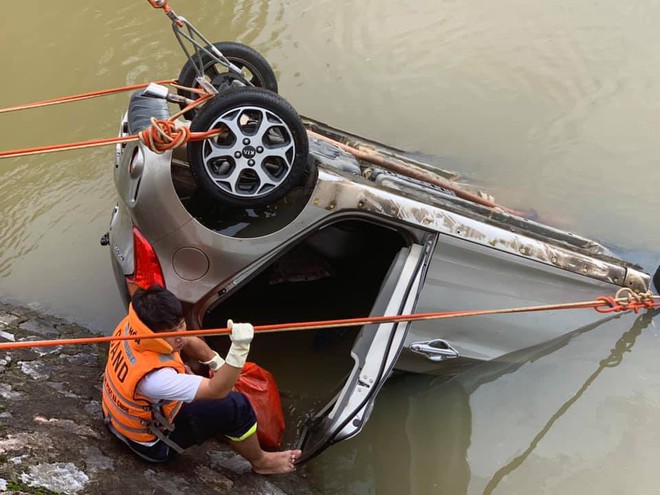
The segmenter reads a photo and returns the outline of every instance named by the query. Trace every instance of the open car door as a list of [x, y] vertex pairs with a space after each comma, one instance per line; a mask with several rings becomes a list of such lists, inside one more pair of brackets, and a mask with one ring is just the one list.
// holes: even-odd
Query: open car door
[[[306, 422], [296, 448], [302, 449], [301, 463], [308, 461], [329, 446], [357, 435], [369, 418], [377, 394], [389, 376], [402, 348], [410, 322], [366, 324], [358, 334], [351, 352], [355, 364], [341, 391], [313, 418]], [[416, 244], [402, 248], [395, 257], [385, 278], [371, 312], [370, 316], [387, 316], [413, 313], [422, 286], [435, 241], [435, 236], [430, 236], [424, 245]]]

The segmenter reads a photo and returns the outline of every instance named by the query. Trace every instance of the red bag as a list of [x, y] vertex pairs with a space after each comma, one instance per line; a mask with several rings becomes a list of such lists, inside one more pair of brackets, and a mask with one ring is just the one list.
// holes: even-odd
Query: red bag
[[281, 445], [285, 426], [284, 417], [277, 385], [271, 373], [252, 362], [247, 362], [244, 366], [240, 376], [235, 385], [235, 390], [247, 396], [256, 414], [258, 426], [257, 433], [260, 444], [264, 449], [278, 449]]

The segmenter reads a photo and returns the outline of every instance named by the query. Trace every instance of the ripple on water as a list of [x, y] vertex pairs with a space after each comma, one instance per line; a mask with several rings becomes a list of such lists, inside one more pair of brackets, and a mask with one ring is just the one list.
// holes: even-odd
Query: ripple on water
[[59, 232], [62, 236], [73, 226], [78, 226], [82, 223], [88, 223], [87, 219], [91, 213], [93, 217], [98, 217], [98, 212], [91, 212], [87, 207], [90, 197], [105, 197], [109, 199], [112, 194], [108, 187], [108, 182], [101, 179], [105, 174], [103, 168], [98, 165], [105, 161], [94, 159], [94, 153], [88, 151], [77, 156], [49, 155], [12, 160], [1, 176], [0, 191], [0, 277], [4, 278], [11, 274], [13, 265], [40, 246], [45, 234]]

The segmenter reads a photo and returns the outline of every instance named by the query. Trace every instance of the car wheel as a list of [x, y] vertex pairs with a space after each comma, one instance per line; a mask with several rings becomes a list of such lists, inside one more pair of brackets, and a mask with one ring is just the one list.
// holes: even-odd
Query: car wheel
[[290, 104], [277, 94], [260, 88], [242, 88], [218, 94], [201, 108], [189, 127], [194, 132], [205, 132], [212, 129], [220, 130], [220, 134], [209, 139], [188, 144], [188, 152], [191, 170], [199, 185], [220, 203], [236, 207], [260, 207], [273, 203], [304, 182], [308, 175], [309, 162], [308, 157], [309, 144], [306, 130], [299, 116]]
[[[249, 46], [235, 42], [217, 42], [212, 44], [233, 64], [240, 68], [243, 78], [255, 87], [264, 88], [273, 92], [278, 93], [278, 87], [276, 77], [268, 61], [259, 53]], [[245, 84], [238, 75], [230, 71], [222, 65], [217, 63], [206, 54], [202, 52], [201, 59], [205, 78], [220, 92]], [[197, 72], [189, 59], [183, 67], [178, 78], [178, 85], [195, 88], [199, 86], [196, 80]], [[187, 98], [196, 99], [198, 95], [179, 88], [178, 93]], [[192, 120], [197, 110], [192, 109], [184, 114], [185, 118]], [[186, 106], [181, 104], [182, 109]]]

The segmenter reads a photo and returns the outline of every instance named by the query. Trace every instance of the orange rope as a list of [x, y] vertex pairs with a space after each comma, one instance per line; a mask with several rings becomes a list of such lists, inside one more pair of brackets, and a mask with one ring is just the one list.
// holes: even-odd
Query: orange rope
[[152, 125], [136, 135], [132, 135], [120, 137], [100, 139], [78, 142], [27, 148], [0, 152], [0, 159], [63, 151], [96, 147], [120, 143], [125, 143], [140, 140], [154, 152], [159, 153], [181, 146], [190, 141], [200, 141], [218, 134], [219, 130], [211, 130], [204, 132], [192, 132], [185, 126], [177, 127], [173, 122], [180, 115], [201, 104], [214, 95], [206, 94], [197, 99], [185, 108], [166, 120], [151, 119]]
[[[153, 131], [151, 126], [137, 135], [131, 135], [123, 137], [109, 138], [78, 142], [55, 145], [36, 147], [0, 152], [0, 159], [63, 151], [96, 147], [120, 143], [126, 143], [139, 140], [142, 133], [148, 133]], [[188, 128], [184, 128], [188, 131], [186, 140], [183, 144], [188, 141], [198, 141], [203, 140], [218, 134], [219, 130], [212, 130], [204, 132], [190, 132]], [[161, 152], [170, 149], [166, 143], [161, 151], [159, 151], [160, 144], [156, 144], [155, 152]], [[159, 124], [168, 121], [157, 121]], [[159, 143], [159, 139], [155, 138], [156, 143]]]
[[148, 0], [152, 7], [159, 9], [163, 9], [165, 14], [170, 15], [171, 12], [175, 17], [174, 22], [180, 27], [184, 27], [184, 22], [176, 16], [169, 5], [167, 0]]
[[170, 13], [171, 9], [168, 4], [168, 0], [148, 0], [148, 1], [151, 5], [153, 7], [157, 9], [163, 9], [166, 13]]
[[122, 137], [102, 139], [80, 142], [71, 143], [28, 148], [15, 150], [11, 150], [0, 152], [0, 159], [40, 154], [78, 149], [89, 148], [133, 141], [137, 140], [139, 136], [125, 136], [127, 137]]
[[219, 130], [214, 129], [201, 133], [192, 133], [188, 127], [184, 126], [176, 126], [175, 121], [179, 116], [200, 105], [213, 96], [215, 96], [207, 93], [189, 104], [183, 109], [166, 120], [159, 120], [152, 117], [151, 120], [152, 125], [138, 133], [139, 138], [148, 148], [156, 153], [161, 153], [184, 145], [189, 141], [194, 140], [194, 141], [206, 139], [219, 133]]
[[651, 309], [658, 305], [652, 301], [654, 300], [647, 300], [640, 302], [636, 301], [628, 302], [619, 301], [614, 298], [608, 297], [602, 297], [597, 299], [604, 302], [608, 307], [594, 307], [595, 310], [600, 313], [609, 313], [633, 310], [636, 315], [641, 309]]
[[184, 126], [177, 128], [175, 123], [170, 120], [159, 120], [151, 117], [152, 126], [144, 129], [138, 135], [141, 141], [151, 150], [161, 153], [170, 149], [176, 148], [187, 142], [190, 138], [191, 133], [189, 128]]
[[[139, 84], [97, 91], [75, 95], [68, 96], [36, 102], [19, 105], [11, 107], [0, 108], [0, 114], [27, 109], [37, 108], [70, 102], [84, 100], [116, 93], [140, 89], [148, 86], [151, 83], [142, 83]], [[156, 81], [155, 84], [170, 84], [172, 85], [178, 81], [174, 80], [164, 80], [162, 81]]]
[[[649, 309], [660, 306], [660, 302], [655, 302], [654, 299], [659, 297], [647, 293], [638, 298], [599, 298], [593, 301], [548, 305], [489, 310], [439, 312], [359, 318], [264, 325], [254, 327], [255, 333], [273, 333], [287, 331], [295, 331], [337, 328], [379, 323], [445, 319], [470, 316], [477, 316], [570, 309], [584, 309], [593, 308], [600, 312], [637, 311], [641, 309]], [[225, 335], [232, 332], [227, 328], [160, 332], [151, 335], [129, 335], [83, 338], [0, 343], [0, 350], [22, 348], [101, 343], [123, 340], [147, 339], [184, 336], [206, 336]], [[600, 311], [606, 305], [606, 311]]]

